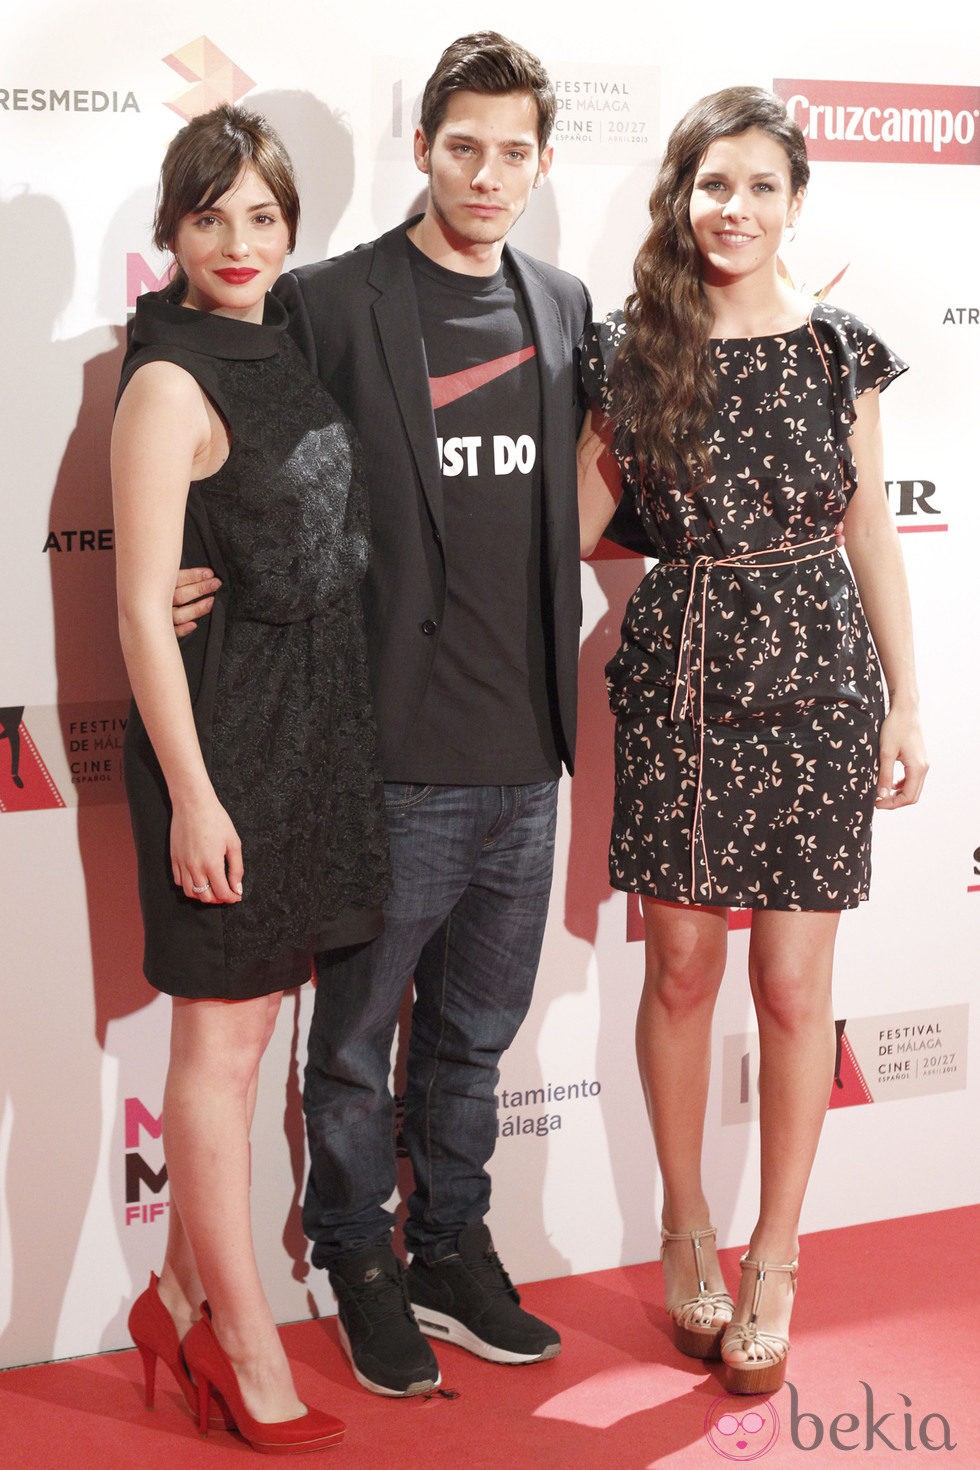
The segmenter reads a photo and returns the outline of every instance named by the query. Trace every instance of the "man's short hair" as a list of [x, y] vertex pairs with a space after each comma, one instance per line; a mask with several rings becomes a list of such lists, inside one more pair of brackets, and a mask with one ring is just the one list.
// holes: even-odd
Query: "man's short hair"
[[531, 93], [537, 107], [539, 149], [544, 150], [551, 133], [556, 113], [556, 100], [553, 84], [539, 59], [522, 47], [495, 31], [483, 31], [461, 37], [447, 47], [425, 86], [421, 108], [420, 126], [427, 140], [431, 144], [445, 116], [450, 96], [457, 91], [466, 90], [485, 95], [502, 95], [512, 93]]

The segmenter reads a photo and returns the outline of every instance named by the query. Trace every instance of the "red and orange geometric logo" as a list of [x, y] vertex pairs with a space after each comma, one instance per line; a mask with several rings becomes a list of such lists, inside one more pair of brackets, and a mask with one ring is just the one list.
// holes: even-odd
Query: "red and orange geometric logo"
[[224, 103], [235, 103], [255, 86], [255, 82], [206, 36], [200, 37], [164, 58], [164, 62], [193, 85], [166, 105], [186, 121]]

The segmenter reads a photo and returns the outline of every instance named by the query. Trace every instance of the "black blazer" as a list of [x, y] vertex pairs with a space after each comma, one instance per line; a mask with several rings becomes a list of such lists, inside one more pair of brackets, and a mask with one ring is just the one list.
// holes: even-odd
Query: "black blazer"
[[[347, 254], [284, 274], [274, 289], [289, 310], [291, 330], [315, 372], [354, 424], [361, 438], [372, 525], [373, 552], [365, 586], [367, 636], [384, 775], [393, 774], [429, 678], [444, 608], [447, 571], [442, 484], [420, 322], [406, 239], [410, 222]], [[506, 246], [504, 251], [524, 297], [534, 333], [542, 403], [542, 465], [546, 574], [543, 604], [553, 672], [552, 700], [559, 753], [571, 771], [575, 738], [577, 666], [581, 612], [575, 449], [582, 413], [576, 349], [592, 312], [586, 288], [574, 277]]]

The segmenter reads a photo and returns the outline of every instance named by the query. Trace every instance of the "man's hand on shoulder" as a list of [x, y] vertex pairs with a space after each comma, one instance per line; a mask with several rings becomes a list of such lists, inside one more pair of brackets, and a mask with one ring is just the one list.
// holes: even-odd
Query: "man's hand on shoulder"
[[177, 636], [182, 638], [197, 628], [197, 619], [205, 616], [213, 609], [214, 595], [221, 586], [221, 582], [210, 568], [185, 568], [178, 571], [172, 603], [172, 617]]

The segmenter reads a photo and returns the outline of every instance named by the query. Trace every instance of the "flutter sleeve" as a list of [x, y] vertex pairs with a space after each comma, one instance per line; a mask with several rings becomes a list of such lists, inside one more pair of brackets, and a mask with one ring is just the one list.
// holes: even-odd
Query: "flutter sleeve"
[[822, 304], [814, 308], [811, 320], [819, 342], [832, 358], [831, 371], [837, 390], [837, 407], [842, 422], [848, 430], [856, 418], [856, 398], [875, 388], [882, 389], [908, 370], [908, 365], [866, 324], [843, 309]]
[[[579, 352], [581, 388], [585, 398], [599, 407], [602, 412], [611, 417], [609, 374], [625, 329], [622, 311], [615, 311], [600, 322], [592, 322], [583, 334]], [[644, 525], [638, 506], [639, 489], [635, 477], [635, 463], [631, 451], [630, 436], [619, 431], [616, 436], [614, 450], [623, 478], [624, 493], [612, 518], [604, 533], [604, 539], [644, 557], [655, 558], [661, 554]]]
[[843, 309], [818, 302], [811, 314], [811, 326], [832, 386], [835, 435], [839, 451], [845, 497], [849, 501], [857, 485], [857, 472], [851, 451], [850, 434], [857, 417], [857, 400], [862, 394], [875, 389], [882, 389], [907, 370], [908, 365], [892, 351], [870, 327]]
[[589, 401], [598, 405], [604, 413], [610, 413], [610, 397], [609, 376], [625, 327], [622, 311], [615, 311], [602, 321], [590, 323], [583, 335], [579, 350], [580, 374], [583, 394]]

